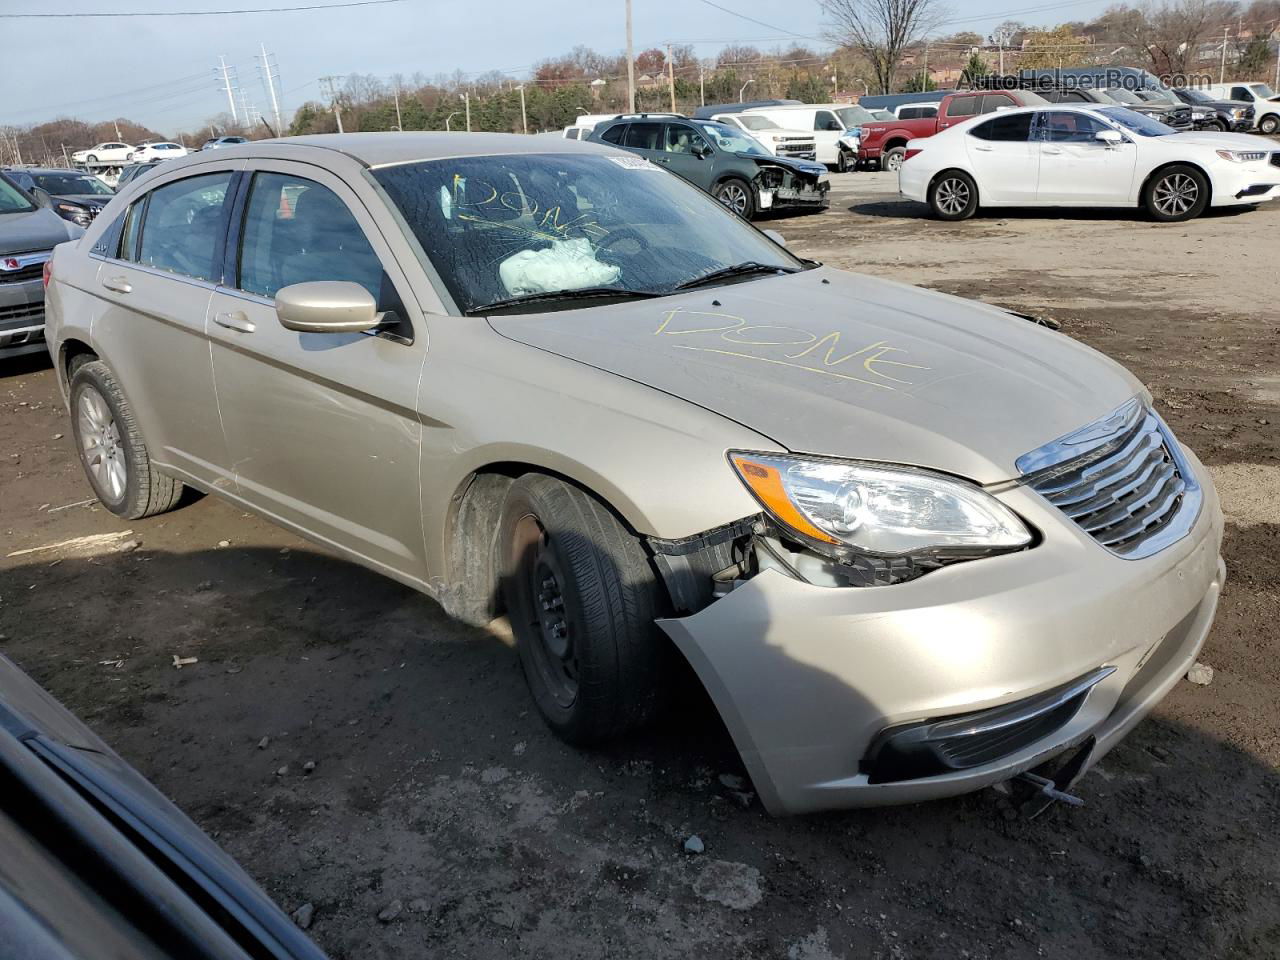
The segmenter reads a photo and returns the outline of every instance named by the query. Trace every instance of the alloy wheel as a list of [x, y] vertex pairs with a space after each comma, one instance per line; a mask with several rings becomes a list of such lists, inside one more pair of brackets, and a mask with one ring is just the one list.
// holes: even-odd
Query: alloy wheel
[[746, 192], [738, 183], [727, 183], [720, 188], [717, 195], [720, 202], [739, 215], [744, 215], [748, 206], [748, 197]]
[[84, 461], [99, 489], [113, 502], [118, 501], [124, 496], [128, 479], [126, 453], [115, 417], [103, 396], [93, 387], [85, 387], [80, 393], [77, 405], [78, 428]]
[[902, 155], [898, 153], [890, 153], [886, 158], [886, 167], [889, 172], [897, 172], [901, 169], [902, 163]]
[[1198, 199], [1200, 188], [1194, 178], [1187, 174], [1177, 173], [1163, 178], [1157, 183], [1153, 192], [1153, 204], [1162, 215], [1174, 217], [1183, 215], [1194, 206]]
[[954, 216], [963, 212], [969, 205], [971, 194], [969, 186], [964, 180], [957, 178], [949, 178], [938, 183], [935, 193], [935, 201], [940, 211], [947, 215]]

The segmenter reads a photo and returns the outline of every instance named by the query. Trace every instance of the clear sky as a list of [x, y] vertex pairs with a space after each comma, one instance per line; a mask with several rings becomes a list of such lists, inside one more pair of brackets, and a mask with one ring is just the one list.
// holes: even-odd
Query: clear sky
[[[34, 123], [63, 114], [90, 121], [126, 116], [162, 130], [191, 129], [228, 107], [216, 73], [220, 54], [234, 67], [250, 101], [266, 113], [267, 97], [256, 58], [262, 41], [278, 63], [286, 119], [304, 100], [317, 98], [319, 76], [365, 73], [381, 76], [502, 70], [517, 80], [538, 60], [566, 52], [578, 43], [611, 54], [625, 46], [624, 0], [413, 0], [361, 8], [189, 17], [47, 18], [47, 14], [239, 9], [327, 3], [334, 0], [0, 0], [0, 16], [22, 13], [46, 14], [42, 19], [0, 19], [0, 82], [7, 93], [0, 105], [0, 125]], [[799, 39], [821, 49], [824, 20], [815, 0], [632, 0], [636, 51], [669, 42], [693, 42], [700, 56], [711, 56], [727, 42], [749, 43], [767, 49]], [[983, 34], [1007, 18], [1040, 25], [1093, 16], [1109, 6], [1109, 0], [1069, 0], [1053, 4], [1031, 0], [952, 0], [942, 34], [968, 29]]]

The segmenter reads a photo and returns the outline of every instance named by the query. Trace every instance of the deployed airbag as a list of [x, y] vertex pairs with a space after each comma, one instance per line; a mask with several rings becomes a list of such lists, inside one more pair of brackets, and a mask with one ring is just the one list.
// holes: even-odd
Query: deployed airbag
[[539, 250], [523, 250], [505, 259], [499, 266], [500, 278], [509, 295], [514, 296], [554, 292], [606, 285], [617, 280], [621, 267], [604, 263], [596, 259], [589, 240], [584, 237], [553, 242], [550, 247]]

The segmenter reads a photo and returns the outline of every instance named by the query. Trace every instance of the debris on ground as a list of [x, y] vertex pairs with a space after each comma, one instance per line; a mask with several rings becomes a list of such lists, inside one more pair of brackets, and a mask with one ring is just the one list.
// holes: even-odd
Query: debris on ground
[[746, 864], [719, 860], [708, 860], [693, 884], [694, 893], [701, 899], [721, 904], [735, 910], [748, 910], [758, 905], [764, 896], [760, 888], [761, 876], [760, 871]]
[[695, 855], [702, 854], [705, 850], [705, 845], [701, 838], [695, 834], [688, 837], [685, 841], [683, 847], [685, 853]]
[[291, 918], [298, 927], [305, 930], [310, 927], [314, 916], [315, 909], [313, 904], [309, 902], [303, 904], [299, 907], [291, 914]]
[[133, 539], [133, 530], [126, 530], [109, 533], [88, 535], [41, 546], [12, 551], [5, 556], [11, 558], [52, 551], [68, 555], [91, 556], [96, 554], [116, 552], [136, 548], [139, 544]]
[[199, 661], [197, 657], [184, 657], [174, 654], [172, 660], [172, 666], [177, 669], [181, 669], [182, 667], [197, 664]]
[[264, 736], [257, 744], [257, 748], [261, 750], [265, 750], [268, 746], [270, 742], [270, 738], [268, 736]]
[[1197, 660], [1190, 669], [1186, 676], [1187, 680], [1194, 684], [1201, 685], [1208, 685], [1214, 680], [1214, 671], [1212, 667]]
[[397, 919], [403, 911], [403, 904], [401, 900], [395, 899], [388, 904], [377, 914], [377, 918], [380, 922], [389, 923]]
[[316, 769], [316, 765], [315, 761], [310, 760], [305, 762], [303, 766], [303, 770], [304, 774], [310, 774]]

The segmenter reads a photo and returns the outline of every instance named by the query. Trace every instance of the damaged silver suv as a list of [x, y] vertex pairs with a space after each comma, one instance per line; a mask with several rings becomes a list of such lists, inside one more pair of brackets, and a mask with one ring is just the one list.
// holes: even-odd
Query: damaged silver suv
[[996, 308], [801, 260], [700, 191], [639, 157], [603, 146], [504, 135], [358, 134], [251, 143], [179, 160], [119, 193], [78, 244], [57, 248], [48, 295], [49, 341], [90, 485], [110, 511], [134, 519], [174, 507], [184, 485], [216, 494], [438, 599], [450, 613], [480, 624], [506, 610], [531, 692], [547, 724], [571, 743], [594, 743], [643, 725], [661, 709], [677, 651], [692, 667], [722, 714], [766, 807], [777, 813], [913, 801], [956, 794], [1030, 773], [1063, 791], [1149, 711], [1191, 664], [1210, 627], [1223, 577], [1220, 510], [1205, 470], [1152, 409], [1149, 393], [1121, 367], [1075, 341]]

